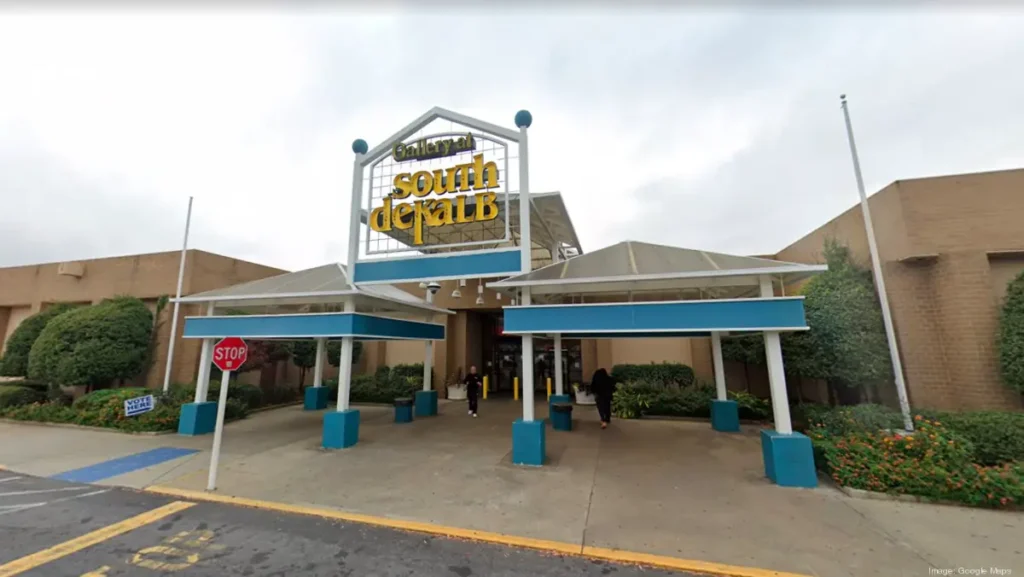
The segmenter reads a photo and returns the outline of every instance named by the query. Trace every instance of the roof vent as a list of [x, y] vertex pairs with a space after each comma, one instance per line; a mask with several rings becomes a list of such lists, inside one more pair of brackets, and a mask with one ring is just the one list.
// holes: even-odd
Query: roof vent
[[81, 278], [84, 274], [84, 265], [79, 262], [66, 262], [58, 264], [57, 274], [63, 276], [70, 276], [76, 278]]

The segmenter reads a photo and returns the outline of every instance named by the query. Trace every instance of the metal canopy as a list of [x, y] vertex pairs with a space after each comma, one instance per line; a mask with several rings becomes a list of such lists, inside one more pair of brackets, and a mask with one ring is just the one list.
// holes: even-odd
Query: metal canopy
[[233, 308], [245, 311], [273, 311], [290, 312], [334, 309], [351, 300], [359, 312], [393, 312], [417, 314], [432, 313], [455, 314], [449, 310], [433, 306], [422, 299], [391, 285], [360, 286], [353, 290], [349, 284], [346, 267], [338, 262], [309, 269], [280, 275], [178, 298], [179, 303], [209, 303], [222, 308]]
[[[557, 245], [562, 250], [563, 258], [583, 253], [571, 219], [560, 192], [530, 193], [531, 207], [531, 238], [534, 267], [542, 267], [553, 262], [551, 249]], [[462, 242], [484, 241], [495, 238], [495, 247], [505, 245], [518, 246], [519, 236], [515, 226], [511, 227], [512, 243], [503, 243], [494, 233], [498, 230], [504, 231], [505, 217], [502, 213], [495, 221], [489, 222], [486, 227], [476, 222], [427, 228], [423, 231], [425, 244], [420, 251], [426, 254], [438, 253], [444, 250], [430, 250], [429, 245], [439, 245]], [[387, 235], [406, 246], [413, 246], [411, 230], [400, 230], [394, 227]], [[509, 217], [512, 223], [519, 223], [519, 210], [518, 193], [509, 193]], [[360, 209], [360, 220], [363, 225], [368, 224], [368, 215], [365, 209]], [[475, 205], [471, 198], [467, 198], [467, 211], [472, 211]]]
[[798, 281], [828, 269], [826, 265], [807, 265], [754, 257], [739, 256], [632, 241], [625, 241], [588, 254], [546, 266], [528, 273], [488, 284], [490, 288], [507, 291], [530, 286], [531, 295], [577, 295], [601, 293], [610, 294], [636, 292], [664, 292], [692, 291], [716, 298], [757, 295], [760, 276], [768, 275], [787, 284]]

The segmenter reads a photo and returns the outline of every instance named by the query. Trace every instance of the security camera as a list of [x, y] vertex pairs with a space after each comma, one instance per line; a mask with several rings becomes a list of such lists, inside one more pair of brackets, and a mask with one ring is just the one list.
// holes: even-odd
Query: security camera
[[435, 282], [431, 282], [426, 285], [426, 287], [430, 292], [432, 294], [436, 294], [440, 290], [441, 286], [439, 283]]

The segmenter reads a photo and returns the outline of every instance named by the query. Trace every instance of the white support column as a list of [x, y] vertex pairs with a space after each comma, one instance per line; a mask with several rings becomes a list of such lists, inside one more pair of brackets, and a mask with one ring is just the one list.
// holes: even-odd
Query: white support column
[[359, 215], [364, 197], [363, 192], [363, 166], [362, 162], [366, 149], [366, 143], [360, 139], [352, 144], [355, 155], [353, 167], [353, 178], [352, 182], [353, 190], [350, 205], [350, 217], [348, 243], [348, 251], [347, 274], [350, 286], [355, 290], [355, 264], [358, 259], [360, 222]]
[[713, 362], [716, 390], [716, 396], [717, 400], [727, 400], [727, 391], [724, 368], [724, 364], [721, 345], [721, 333], [717, 331], [712, 331], [711, 336], [713, 358]]
[[[522, 377], [523, 421], [528, 422], [532, 422], [535, 418], [534, 395], [534, 360], [533, 335], [523, 335], [522, 340]], [[527, 286], [522, 289], [522, 305], [526, 306], [530, 305], [530, 291]]]
[[[764, 333], [765, 348], [776, 432], [783, 434], [792, 434], [792, 429], [780, 337], [779, 331], [769, 331]], [[771, 277], [766, 275], [760, 277], [760, 292], [762, 298], [774, 298], [774, 294]]]
[[[196, 384], [196, 389], [194, 402], [198, 403], [207, 401], [212, 359], [212, 349], [214, 345], [214, 339], [203, 339], [200, 356], [200, 361]], [[215, 311], [214, 305], [208, 305], [206, 316], [213, 316]]]
[[563, 395], [564, 388], [563, 381], [563, 372], [562, 343], [561, 334], [559, 333], [554, 335], [554, 356], [555, 388], [555, 395]]
[[[349, 336], [342, 337], [339, 364], [339, 374], [338, 379], [339, 387], [337, 405], [337, 412], [349, 410], [352, 373], [353, 345], [353, 337]], [[355, 306], [354, 301], [350, 300], [345, 303], [345, 312], [355, 312]]]
[[317, 388], [322, 387], [322, 382], [324, 363], [326, 352], [326, 338], [318, 338], [316, 341], [316, 353], [314, 371], [314, 381], [313, 386]]
[[[427, 340], [425, 343], [425, 351], [423, 375], [423, 391], [430, 391], [432, 387], [431, 377], [432, 373], [433, 347], [433, 341]], [[434, 294], [429, 288], [426, 293], [426, 302], [432, 305]], [[432, 319], [431, 315], [428, 315], [426, 319], [429, 323]]]

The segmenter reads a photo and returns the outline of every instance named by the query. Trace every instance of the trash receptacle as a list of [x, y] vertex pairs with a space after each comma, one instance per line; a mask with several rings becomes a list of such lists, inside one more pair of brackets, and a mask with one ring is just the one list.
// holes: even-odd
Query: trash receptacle
[[573, 405], [570, 403], [560, 402], [551, 404], [551, 418], [553, 429], [563, 431], [572, 431], [572, 417]]
[[409, 423], [413, 421], [413, 398], [396, 398], [394, 402], [395, 412], [395, 423]]

